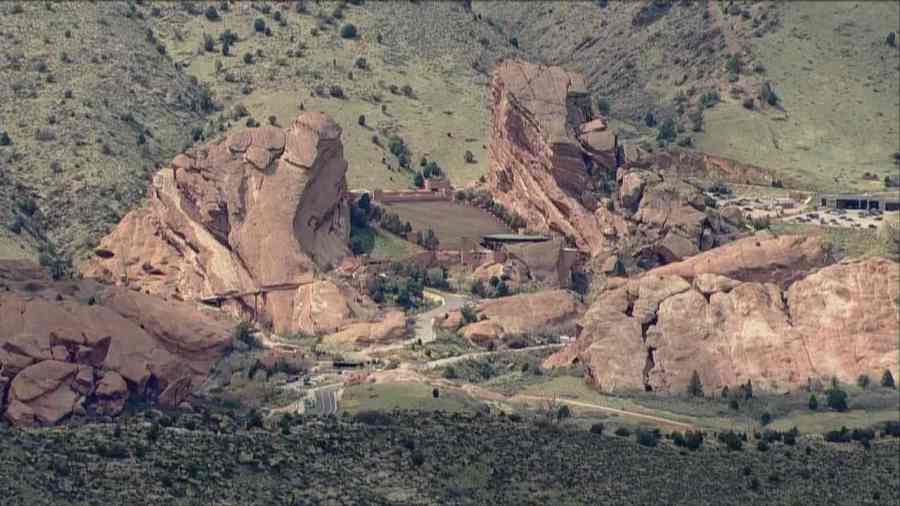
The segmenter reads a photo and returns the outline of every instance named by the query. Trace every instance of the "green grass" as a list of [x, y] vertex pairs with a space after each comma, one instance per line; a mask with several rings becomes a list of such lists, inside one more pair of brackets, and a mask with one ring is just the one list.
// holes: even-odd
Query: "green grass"
[[491, 215], [480, 209], [444, 201], [434, 202], [410, 202], [387, 204], [383, 206], [386, 212], [398, 214], [403, 222], [409, 221], [414, 231], [432, 229], [440, 241], [440, 248], [459, 248], [462, 237], [467, 237], [477, 240], [481, 235], [509, 232], [508, 228]]
[[[226, 106], [242, 102], [257, 121], [266, 125], [270, 116], [277, 118], [277, 124], [287, 126], [300, 112], [301, 102], [305, 111], [322, 111], [332, 116], [343, 129], [344, 156], [349, 161], [348, 184], [351, 189], [366, 188], [406, 189], [412, 182], [410, 171], [390, 171], [381, 161], [387, 152], [372, 142], [372, 135], [378, 135], [383, 146], [391, 133], [401, 136], [410, 148], [414, 165], [423, 155], [435, 160], [446, 170], [453, 182], [460, 185], [485, 173], [487, 169], [486, 152], [483, 148], [489, 112], [485, 106], [484, 88], [472, 85], [473, 71], [449, 55], [436, 60], [387, 42], [379, 44], [376, 40], [381, 25], [406, 7], [371, 5], [344, 8], [344, 18], [312, 35], [312, 30], [321, 24], [316, 13], [330, 13], [338, 2], [324, 2], [319, 6], [310, 4], [310, 15], [296, 14], [293, 9], [279, 10], [288, 23], [283, 28], [273, 18], [250, 8], [248, 4], [237, 4], [218, 21], [212, 22], [203, 17], [165, 16], [160, 21], [161, 30], [176, 60], [188, 65], [186, 72], [209, 84]], [[205, 32], [216, 38], [226, 28], [238, 34], [241, 40], [232, 47], [232, 56], [223, 57], [218, 40], [215, 52], [198, 52]], [[311, 96], [316, 86], [341, 85], [346, 99]], [[359, 28], [360, 36], [353, 40], [342, 39], [338, 32], [342, 23], [352, 23]], [[252, 21], [261, 16], [272, 31], [272, 37], [254, 32]], [[388, 88], [391, 84], [412, 86], [414, 98], [391, 93]], [[241, 93], [242, 82], [225, 82], [227, 72], [248, 83], [253, 90], [248, 96]], [[254, 64], [244, 64], [242, 56], [260, 50], [264, 53]], [[467, 149], [476, 154], [477, 164], [467, 164], [462, 157]], [[287, 57], [286, 50], [298, 48], [305, 44], [301, 57]], [[368, 69], [357, 69], [354, 64], [358, 57], [366, 58]], [[358, 124], [359, 115], [365, 115], [365, 127]], [[222, 70], [216, 74], [215, 61], [221, 62]]]
[[769, 427], [776, 430], [787, 430], [796, 426], [802, 434], [819, 434], [845, 426], [849, 428], [863, 428], [887, 421], [900, 421], [900, 415], [896, 407], [885, 409], [859, 410], [852, 410], [842, 413], [824, 410], [813, 412], [809, 410], [794, 412], [785, 417], [779, 418], [772, 422]]
[[828, 227], [810, 224], [776, 222], [772, 224], [771, 230], [778, 234], [819, 235], [834, 247], [839, 256], [853, 258], [857, 257], [880, 256], [895, 257], [897, 253], [892, 251], [888, 242], [879, 236], [878, 231], [870, 229], [855, 229], [844, 227]]
[[[767, 68], [760, 78], [771, 81], [782, 102], [785, 113], [771, 109], [764, 113], [743, 111], [740, 102], [723, 93], [723, 102], [705, 113], [705, 132], [696, 136], [697, 149], [774, 169], [799, 181], [803, 189], [836, 191], [881, 189], [883, 176], [897, 173], [890, 156], [900, 148], [900, 70], [897, 50], [883, 43], [888, 32], [899, 30], [900, 5], [895, 2], [799, 2], [781, 5], [782, 28], [764, 37], [749, 39], [755, 59]], [[865, 171], [879, 175], [879, 181], [865, 181], [861, 177]]]
[[382, 384], [366, 384], [354, 385], [345, 389], [340, 406], [342, 410], [352, 413], [369, 410], [385, 411], [400, 410], [413, 410], [432, 411], [441, 410], [447, 412], [462, 412], [474, 410], [478, 402], [459, 392], [446, 389], [439, 389], [439, 397], [435, 400], [432, 393], [433, 387], [422, 384], [395, 384], [386, 383]]
[[389, 232], [379, 229], [374, 229], [375, 236], [374, 239], [374, 248], [370, 255], [374, 259], [395, 259], [404, 258], [426, 250], [413, 243], [405, 240]]

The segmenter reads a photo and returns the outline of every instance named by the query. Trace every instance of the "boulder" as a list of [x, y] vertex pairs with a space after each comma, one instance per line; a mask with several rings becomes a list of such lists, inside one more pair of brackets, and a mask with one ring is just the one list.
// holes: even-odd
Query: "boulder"
[[95, 392], [97, 399], [97, 413], [106, 416], [116, 416], [123, 410], [129, 396], [129, 391], [126, 383], [123, 377], [116, 372], [110, 371], [105, 373], [98, 383]]
[[45, 360], [27, 367], [14, 377], [9, 389], [9, 401], [5, 416], [13, 423], [20, 426], [47, 425], [54, 424], [71, 414], [75, 408], [83, 399], [83, 395], [75, 386], [75, 381], [80, 369], [79, 365], [51, 360]]
[[516, 295], [494, 299], [486, 299], [476, 303], [476, 312], [482, 320], [463, 326], [459, 333], [475, 342], [499, 338], [550, 331], [558, 327], [572, 324], [583, 311], [582, 305], [571, 292], [556, 289]]
[[382, 344], [387, 343], [405, 338], [408, 333], [407, 319], [404, 313], [400, 311], [390, 311], [384, 315], [383, 319], [379, 321], [351, 323], [335, 333], [327, 335], [322, 338], [322, 344], [340, 346], [357, 344], [361, 345]]

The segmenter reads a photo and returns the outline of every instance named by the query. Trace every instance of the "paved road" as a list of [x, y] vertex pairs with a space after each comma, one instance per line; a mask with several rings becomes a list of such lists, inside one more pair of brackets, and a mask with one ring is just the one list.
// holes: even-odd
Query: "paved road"
[[318, 388], [313, 391], [315, 403], [313, 408], [308, 411], [312, 414], [329, 415], [336, 414], [338, 409], [338, 391], [342, 385], [329, 385], [329, 386]]
[[451, 311], [457, 310], [473, 300], [464, 296], [442, 292], [431, 289], [426, 289], [426, 292], [430, 293], [442, 299], [444, 303], [438, 307], [422, 313], [416, 316], [413, 338], [387, 345], [371, 347], [361, 351], [367, 354], [380, 353], [397, 350], [411, 346], [419, 341], [423, 344], [431, 342], [437, 338], [433, 328], [435, 318]]
[[474, 352], [466, 354], [430, 361], [422, 365], [421, 369], [429, 370], [442, 367], [463, 361], [476, 359], [498, 354], [515, 353], [520, 353], [547, 349], [562, 348], [566, 344], [548, 344], [516, 349], [507, 349], [495, 351]]

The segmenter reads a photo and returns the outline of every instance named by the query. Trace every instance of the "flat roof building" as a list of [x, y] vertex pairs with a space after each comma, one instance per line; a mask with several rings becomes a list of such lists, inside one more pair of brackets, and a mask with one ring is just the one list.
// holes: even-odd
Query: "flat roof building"
[[895, 211], [900, 210], [900, 192], [879, 192], [881, 193], [859, 194], [824, 194], [819, 196], [819, 204], [823, 207], [839, 209], [862, 210], [875, 209], [883, 211]]

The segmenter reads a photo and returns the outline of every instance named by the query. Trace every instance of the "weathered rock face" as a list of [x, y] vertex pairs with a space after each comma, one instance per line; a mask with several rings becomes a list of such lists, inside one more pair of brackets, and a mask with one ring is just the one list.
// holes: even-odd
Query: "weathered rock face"
[[[97, 250], [97, 256], [82, 266], [83, 275], [138, 288], [147, 293], [190, 300], [216, 298], [235, 314], [255, 314], [261, 320], [270, 320], [277, 332], [334, 330], [349, 314], [339, 292], [327, 284], [313, 284], [319, 268], [335, 264], [348, 253], [349, 207], [345, 198], [347, 165], [342, 156], [341, 129], [328, 117], [317, 112], [301, 114], [287, 130], [267, 126], [236, 133], [219, 143], [206, 145], [177, 156], [171, 166], [155, 174], [147, 205], [128, 214]], [[259, 297], [245, 295], [263, 292]]]
[[498, 299], [484, 299], [475, 306], [478, 321], [459, 327], [463, 322], [459, 311], [450, 312], [440, 321], [436, 322], [440, 327], [452, 330], [458, 330], [461, 335], [480, 345], [526, 334], [538, 333], [573, 323], [583, 311], [582, 305], [571, 292], [563, 290], [550, 290], [511, 296]]
[[359, 345], [382, 344], [404, 338], [408, 332], [408, 321], [404, 313], [400, 311], [391, 311], [386, 314], [382, 320], [370, 322], [360, 322], [352, 323], [342, 328], [337, 332], [322, 337], [322, 344], [339, 346], [348, 345]]
[[786, 290], [771, 282], [740, 281], [709, 273], [698, 274], [691, 284], [681, 276], [649, 274], [603, 294], [580, 320], [580, 333], [575, 343], [544, 361], [545, 368], [582, 362], [593, 385], [605, 391], [645, 389], [666, 393], [683, 392], [694, 370], [698, 372], [704, 385], [712, 389], [737, 386], [750, 380], [756, 386], [778, 392], [807, 384], [810, 379], [827, 381], [833, 376], [844, 382], [852, 382], [862, 373], [878, 378], [886, 369], [897, 375], [900, 350], [897, 306], [900, 295], [900, 266], [886, 259], [872, 258], [831, 265], [795, 282]]
[[[117, 414], [130, 394], [160, 396], [176, 384], [187, 385], [187, 389], [168, 396], [174, 404], [180, 403], [207, 373], [210, 366], [223, 354], [230, 343], [234, 322], [218, 311], [202, 309], [193, 304], [172, 300], [165, 300], [120, 287], [101, 285], [92, 281], [52, 282], [40, 271], [33, 268], [21, 269], [9, 263], [0, 262], [0, 283], [8, 290], [0, 292], [0, 375], [8, 385], [6, 417], [18, 425], [53, 424], [73, 412], [88, 408], [102, 414]], [[87, 399], [97, 400], [94, 406], [84, 406]]]
[[521, 62], [507, 61], [498, 66], [492, 81], [494, 120], [490, 150], [491, 166], [487, 182], [494, 198], [508, 208], [520, 214], [531, 228], [573, 238], [579, 247], [592, 251], [601, 248], [601, 236], [597, 220], [578, 198], [585, 190], [594, 187], [590, 172], [594, 163], [590, 153], [582, 147], [578, 135], [590, 135], [599, 153], [610, 147], [615, 159], [615, 139], [593, 139], [602, 132], [601, 125], [593, 123], [580, 127], [590, 121], [590, 100], [582, 77], [557, 67], [549, 67]]
[[[708, 207], [702, 192], [682, 179], [691, 176], [719, 177], [723, 174], [737, 178], [742, 169], [726, 163], [679, 153], [643, 158], [640, 149], [630, 149], [628, 160], [614, 133], [602, 118], [594, 119], [589, 100], [585, 100], [583, 78], [560, 68], [509, 61], [498, 66], [492, 81], [494, 120], [490, 150], [491, 167], [486, 186], [495, 200], [523, 217], [529, 228], [573, 240], [576, 246], [594, 256], [614, 251], [628, 241], [631, 251], [623, 251], [627, 257], [641, 257], [648, 266], [680, 260], [732, 240], [740, 230], [726, 220], [719, 220], [717, 210]], [[764, 178], [761, 169], [747, 177], [755, 182]], [[618, 189], [612, 191], [613, 179]]]

